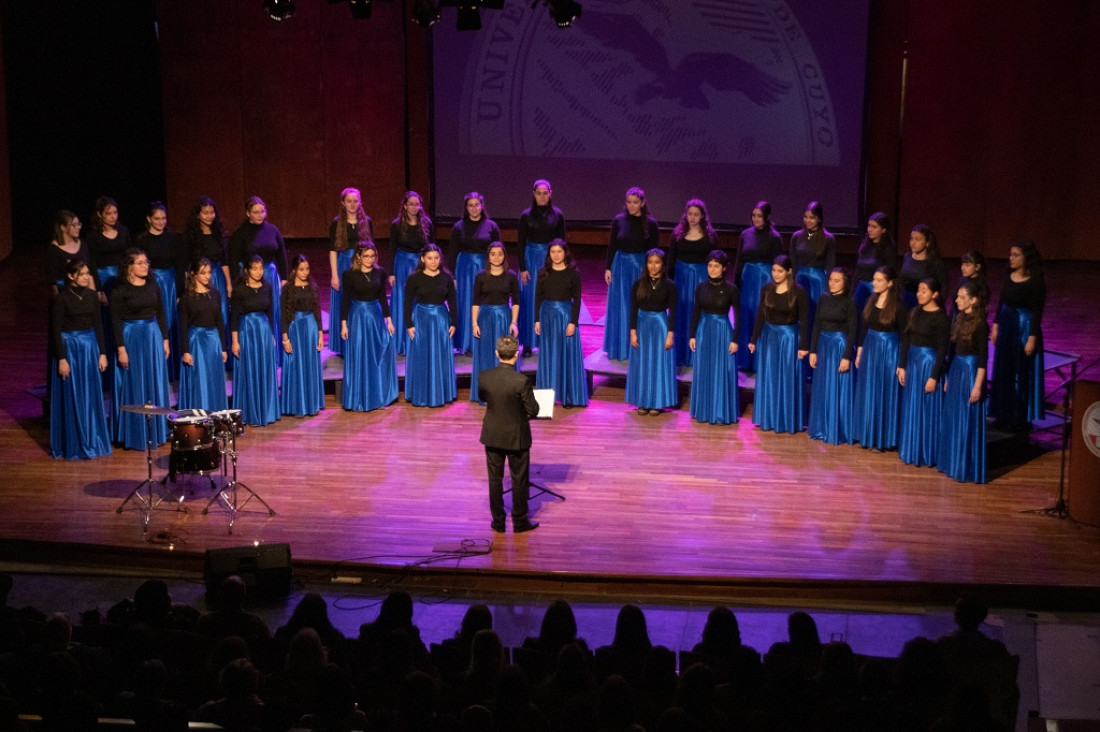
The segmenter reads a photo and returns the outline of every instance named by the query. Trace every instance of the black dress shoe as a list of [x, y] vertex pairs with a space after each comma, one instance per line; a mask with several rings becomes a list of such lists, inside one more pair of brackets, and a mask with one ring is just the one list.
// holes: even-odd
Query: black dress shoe
[[494, 532], [499, 533], [504, 533], [506, 529], [505, 521], [501, 520], [502, 521], [491, 521], [491, 528]]
[[530, 520], [529, 520], [514, 524], [513, 530], [516, 534], [528, 532], [538, 528], [539, 526], [539, 522]]

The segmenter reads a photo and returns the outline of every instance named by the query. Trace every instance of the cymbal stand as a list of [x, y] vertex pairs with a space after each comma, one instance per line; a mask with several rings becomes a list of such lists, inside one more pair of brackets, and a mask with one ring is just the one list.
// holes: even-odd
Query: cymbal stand
[[[223, 471], [223, 478], [228, 478], [228, 465], [232, 465], [232, 479], [227, 482], [222, 489], [213, 496], [202, 511], [203, 516], [207, 514], [214, 503], [220, 500], [225, 506], [228, 512], [228, 533], [232, 534], [237, 513], [242, 512], [247, 504], [253, 499], [258, 501], [267, 509], [269, 517], [277, 514], [263, 498], [244, 483], [238, 480], [237, 471], [237, 465], [238, 453], [236, 449], [236, 434], [228, 434], [222, 434], [217, 437], [222, 445]], [[248, 494], [241, 502], [239, 494], [242, 489]]]
[[[155, 494], [154, 489], [155, 482], [153, 478], [153, 431], [152, 424], [153, 414], [147, 413], [145, 415], [147, 442], [146, 447], [147, 469], [147, 478], [134, 488], [117, 508], [116, 513], [121, 513], [128, 502], [132, 500], [139, 504], [142, 516], [142, 532], [147, 534], [151, 511], [164, 500], [164, 496]], [[142, 494], [142, 489], [147, 489], [146, 494]]]

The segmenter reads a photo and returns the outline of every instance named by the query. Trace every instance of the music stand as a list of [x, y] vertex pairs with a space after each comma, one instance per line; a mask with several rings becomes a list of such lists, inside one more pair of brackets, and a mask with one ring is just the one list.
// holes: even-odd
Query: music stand
[[[156, 416], [167, 416], [172, 410], [150, 404], [143, 405], [125, 405], [121, 407], [121, 411], [145, 415], [146, 438], [147, 477], [138, 486], [133, 489], [116, 509], [116, 513], [121, 514], [127, 503], [133, 500], [140, 505], [142, 516], [142, 532], [147, 534], [151, 511], [163, 501], [165, 497], [154, 493], [153, 464], [153, 452], [152, 419]], [[141, 493], [143, 488], [147, 489], [146, 496]], [[178, 505], [176, 511], [181, 510]]]

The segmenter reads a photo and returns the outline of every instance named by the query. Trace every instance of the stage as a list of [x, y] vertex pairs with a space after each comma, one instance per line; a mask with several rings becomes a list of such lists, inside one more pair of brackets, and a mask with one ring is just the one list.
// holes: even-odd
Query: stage
[[[952, 601], [962, 585], [982, 585], [994, 605], [1093, 609], [1100, 584], [1100, 530], [1021, 510], [1051, 506], [1058, 494], [1061, 455], [1051, 433], [1003, 439], [990, 446], [990, 484], [958, 484], [932, 469], [906, 466], [893, 451], [879, 455], [855, 446], [827, 446], [800, 435], [778, 435], [753, 428], [750, 403], [737, 426], [698, 425], [688, 416], [686, 386], [681, 410], [641, 417], [623, 403], [623, 379], [599, 376], [588, 409], [557, 410], [554, 419], [533, 424], [532, 480], [566, 497], [538, 496], [531, 505], [541, 528], [525, 535], [491, 533], [483, 454], [478, 437], [483, 410], [460, 385], [458, 402], [436, 409], [412, 408], [403, 401], [371, 413], [344, 413], [330, 390], [323, 413], [248, 429], [238, 444], [240, 477], [277, 512], [271, 517], [255, 501], [238, 514], [232, 535], [224, 511], [201, 512], [212, 495], [204, 477], [182, 477], [143, 533], [140, 512], [132, 502], [116, 513], [125, 496], [146, 476], [145, 453], [121, 450], [95, 461], [51, 460], [41, 405], [25, 391], [44, 375], [43, 298], [18, 297], [16, 282], [29, 257], [19, 255], [0, 270], [5, 301], [0, 465], [1, 546], [5, 557], [67, 564], [195, 570], [205, 550], [255, 543], [289, 543], [297, 574], [370, 580], [380, 574], [404, 574], [416, 582], [488, 592], [553, 590], [572, 596], [701, 600], [735, 597], [742, 602], [891, 603]], [[1078, 351], [1087, 362], [1100, 354], [1100, 315], [1077, 312], [1097, 267], [1049, 266], [1048, 283], [1063, 277], [1081, 297], [1052, 297], [1046, 316], [1047, 347]], [[587, 304], [602, 314], [595, 256], [583, 262]], [[598, 349], [602, 328], [582, 325], [586, 355]], [[156, 451], [155, 479], [166, 474], [169, 449]]]

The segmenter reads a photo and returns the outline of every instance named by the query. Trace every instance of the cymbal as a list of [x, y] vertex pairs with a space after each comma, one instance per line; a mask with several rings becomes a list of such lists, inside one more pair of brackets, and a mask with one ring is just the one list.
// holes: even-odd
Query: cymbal
[[136, 404], [132, 405], [123, 405], [121, 408], [122, 411], [146, 415], [165, 416], [171, 414], [174, 410], [149, 404], [145, 405]]

